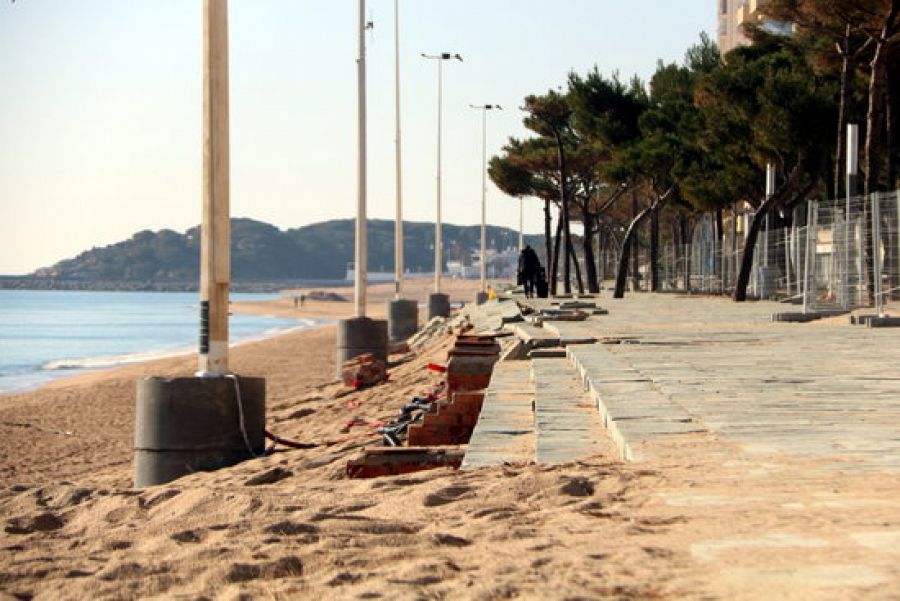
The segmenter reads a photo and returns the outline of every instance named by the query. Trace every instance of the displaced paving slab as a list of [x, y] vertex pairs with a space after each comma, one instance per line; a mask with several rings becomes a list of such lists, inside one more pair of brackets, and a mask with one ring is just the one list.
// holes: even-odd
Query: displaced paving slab
[[469, 442], [461, 468], [470, 469], [500, 465], [510, 462], [528, 462], [534, 459], [534, 421], [532, 409], [534, 390], [530, 376], [530, 361], [502, 361], [495, 364], [478, 420]]
[[535, 427], [536, 435], [535, 456], [537, 463], [560, 463], [597, 455], [604, 451], [606, 434], [590, 395], [586, 393], [570, 362], [564, 357], [535, 357], [531, 362], [532, 373], [535, 389]]

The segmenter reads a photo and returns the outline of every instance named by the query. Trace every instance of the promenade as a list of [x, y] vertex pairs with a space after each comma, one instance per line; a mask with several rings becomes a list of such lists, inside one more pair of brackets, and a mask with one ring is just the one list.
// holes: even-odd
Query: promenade
[[[489, 447], [503, 429], [491, 400], [504, 397], [502, 377], [487, 394], [480, 431], [493, 427], [493, 439], [473, 435], [468, 467], [526, 459], [543, 463], [587, 457], [604, 447], [625, 460], [661, 475], [645, 507], [654, 509], [654, 522], [643, 534], [659, 538], [659, 548], [681, 548], [698, 580], [696, 592], [729, 598], [896, 598], [900, 575], [900, 375], [895, 367], [900, 351], [900, 331], [850, 326], [847, 315], [805, 324], [773, 323], [770, 316], [786, 307], [772, 302], [734, 303], [727, 299], [658, 294], [632, 294], [618, 301], [605, 294], [585, 301], [609, 311], [580, 322], [547, 320], [535, 328], [533, 316], [504, 325], [531, 348], [561, 344], [566, 351], [546, 349], [511, 365], [529, 362], [535, 414], [531, 431], [522, 430], [523, 403], [511, 409], [518, 424], [509, 433], [530, 442], [529, 451], [512, 444]], [[541, 408], [555, 398], [554, 411], [569, 412], [561, 421], [541, 419]], [[559, 305], [550, 300], [516, 298], [538, 311]], [[548, 447], [582, 450], [559, 457], [541, 451]], [[668, 507], [669, 517], [658, 517]]]

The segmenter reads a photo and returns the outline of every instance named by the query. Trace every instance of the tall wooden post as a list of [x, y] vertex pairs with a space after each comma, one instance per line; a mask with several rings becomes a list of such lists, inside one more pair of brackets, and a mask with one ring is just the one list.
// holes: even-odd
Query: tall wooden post
[[199, 353], [199, 372], [204, 375], [222, 375], [228, 373], [228, 300], [230, 281], [229, 132], [229, 101], [227, 0], [203, 0], [203, 108], [203, 175], [200, 280], [201, 321]]

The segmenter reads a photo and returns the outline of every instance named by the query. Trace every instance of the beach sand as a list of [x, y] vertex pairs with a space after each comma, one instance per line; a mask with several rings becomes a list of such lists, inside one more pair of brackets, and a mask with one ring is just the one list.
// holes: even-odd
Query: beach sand
[[[898, 486], [854, 477], [811, 485], [810, 466], [781, 459], [762, 471], [726, 445], [714, 444], [714, 452], [663, 457], [651, 463], [625, 464], [617, 459], [611, 446], [597, 457], [561, 465], [513, 464], [471, 471], [437, 470], [369, 480], [350, 480], [343, 475], [347, 461], [362, 448], [380, 443], [373, 428], [346, 427], [350, 421], [373, 422], [392, 417], [410, 397], [433, 387], [437, 376], [423, 368], [430, 361], [444, 361], [452, 338], [440, 335], [418, 354], [399, 357], [388, 384], [352, 393], [333, 380], [335, 327], [327, 326], [237, 346], [231, 353], [235, 372], [267, 377], [268, 426], [281, 436], [321, 445], [310, 450], [285, 450], [212, 473], [200, 473], [145, 490], [131, 488], [131, 447], [135, 380], [144, 376], [190, 374], [195, 368], [194, 357], [172, 358], [74, 378], [29, 393], [0, 397], [0, 508], [5, 530], [0, 543], [0, 599], [39, 599], [564, 599], [743, 598], [739, 569], [747, 555], [768, 553], [772, 545], [703, 547], [704, 541], [730, 535], [741, 541], [785, 523], [798, 539], [836, 539], [835, 523], [894, 521]], [[795, 552], [821, 563], [845, 566], [854, 559], [838, 548], [810, 543]], [[291, 300], [235, 310], [294, 311]], [[824, 588], [819, 598], [844, 598], [846, 589]], [[310, 303], [303, 313], [323, 318], [328, 312]], [[847, 506], [820, 505], [828, 500], [839, 500]], [[261, 475], [273, 483], [251, 485]], [[802, 477], [805, 488], [799, 490], [793, 475]], [[789, 593], [755, 598], [793, 598]], [[896, 569], [889, 554], [884, 569]], [[787, 505], [806, 504], [808, 511]]]

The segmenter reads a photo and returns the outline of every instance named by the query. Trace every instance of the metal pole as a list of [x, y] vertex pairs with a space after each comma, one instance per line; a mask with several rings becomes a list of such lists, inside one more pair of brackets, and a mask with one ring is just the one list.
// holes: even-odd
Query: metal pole
[[436, 179], [437, 189], [436, 200], [435, 249], [435, 292], [440, 294], [441, 288], [442, 256], [442, 248], [441, 207], [442, 203], [441, 196], [441, 156], [442, 134], [442, 60], [438, 59], [438, 119], [437, 142], [437, 174]]
[[810, 274], [813, 268], [817, 237], [817, 230], [816, 219], [817, 221], [816, 203], [812, 201], [808, 201], [807, 210], [807, 227], [806, 248], [804, 274], [803, 299], [803, 313], [807, 313], [809, 309], [810, 285]]
[[438, 109], [437, 142], [436, 206], [435, 239], [435, 293], [440, 293], [442, 263], [441, 206], [442, 208], [441, 195], [442, 191], [441, 178], [442, 127], [442, 61], [452, 59], [463, 60], [459, 54], [443, 53], [436, 55], [429, 55], [422, 53], [422, 58], [438, 60]]
[[486, 257], [487, 244], [486, 240], [486, 202], [487, 180], [486, 135], [486, 115], [488, 110], [503, 110], [500, 105], [487, 104], [483, 105], [473, 105], [469, 104], [470, 108], [482, 111], [482, 149], [483, 153], [482, 164], [482, 191], [480, 245], [481, 258], [480, 265], [480, 286], [482, 292], [486, 292], [486, 274], [487, 270]]
[[487, 186], [486, 181], [487, 168], [486, 151], [486, 123], [487, 105], [482, 110], [482, 148], [483, 152], [482, 169], [482, 189], [480, 242], [481, 246], [480, 277], [480, 288], [482, 292], [486, 292], [486, 227], [486, 190]]
[[792, 294], [791, 277], [791, 263], [790, 240], [789, 231], [787, 227], [783, 227], [784, 248], [785, 264], [785, 275], [786, 293], [788, 298], [791, 298]]
[[848, 309], [850, 300], [850, 234], [851, 200], [856, 188], [856, 180], [858, 172], [858, 124], [847, 124], [846, 188], [846, 198], [844, 224], [844, 253], [843, 286], [844, 292], [842, 302], [842, 309]]
[[359, 0], [358, 79], [358, 198], [355, 237], [355, 317], [365, 317], [366, 301], [367, 255], [366, 204], [366, 81], [365, 54], [365, 33], [367, 25], [365, 14], [365, 0]]
[[884, 311], [882, 294], [881, 261], [881, 243], [880, 239], [881, 235], [880, 210], [880, 194], [874, 191], [871, 195], [872, 231], [873, 263], [874, 289], [876, 310], [879, 316], [884, 316]]
[[228, 17], [228, 0], [205, 0], [203, 7], [204, 29], [203, 68], [203, 178], [201, 244], [199, 374], [204, 377], [228, 374], [228, 301], [230, 281], [229, 116]]
[[395, 247], [395, 298], [400, 299], [404, 272], [404, 242], [402, 208], [401, 119], [400, 82], [399, 0], [394, 0], [395, 22], [395, 130], [396, 198]]

